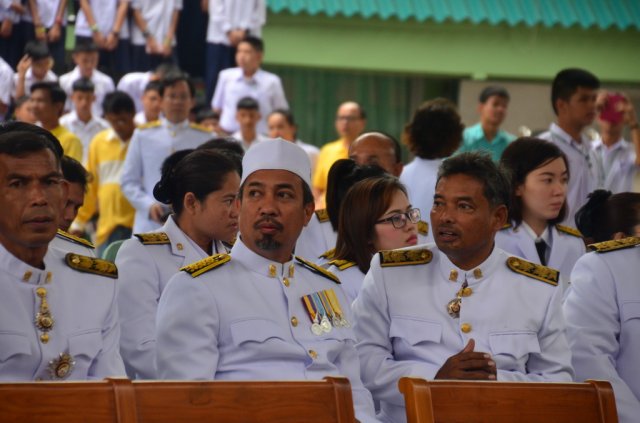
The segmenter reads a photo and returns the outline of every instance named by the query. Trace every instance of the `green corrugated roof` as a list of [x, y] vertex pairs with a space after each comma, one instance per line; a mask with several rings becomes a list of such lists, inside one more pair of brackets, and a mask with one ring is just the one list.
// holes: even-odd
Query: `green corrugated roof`
[[393, 19], [404, 21], [411, 19], [421, 22], [430, 21], [441, 23], [445, 21], [460, 22], [468, 21], [475, 24], [486, 23], [491, 25], [506, 24], [510, 26], [525, 25], [530, 27], [539, 25], [547, 27], [557, 26], [607, 29], [614, 28], [622, 30], [630, 29], [640, 30], [640, 0], [267, 0], [270, 11], [274, 13], [287, 12], [294, 14], [305, 13], [311, 15], [324, 14], [331, 17], [341, 15], [348, 17], [359, 17], [365, 19], [376, 18], [384, 20]]

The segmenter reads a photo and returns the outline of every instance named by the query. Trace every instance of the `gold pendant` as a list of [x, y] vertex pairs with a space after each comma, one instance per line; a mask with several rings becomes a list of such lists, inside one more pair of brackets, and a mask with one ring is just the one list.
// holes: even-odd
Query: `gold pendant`
[[67, 353], [60, 353], [58, 358], [49, 362], [49, 372], [51, 376], [51, 379], [58, 379], [62, 380], [67, 378], [72, 372], [74, 368], [75, 364], [74, 357]]
[[453, 318], [459, 318], [460, 314], [461, 304], [461, 299], [459, 298], [455, 298], [448, 302], [447, 307], [447, 311], [449, 315]]

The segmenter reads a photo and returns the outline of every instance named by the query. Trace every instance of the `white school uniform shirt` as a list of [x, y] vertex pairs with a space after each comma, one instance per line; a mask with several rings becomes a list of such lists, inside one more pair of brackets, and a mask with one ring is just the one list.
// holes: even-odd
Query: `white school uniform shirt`
[[[11, 94], [13, 90], [13, 79], [14, 72], [10, 65], [7, 63], [0, 56], [0, 102], [7, 106], [11, 103]], [[6, 120], [4, 114], [0, 114], [0, 121]]]
[[[29, 95], [31, 91], [31, 87], [34, 83], [39, 82], [57, 82], [58, 78], [56, 74], [51, 70], [47, 71], [45, 76], [42, 80], [38, 80], [34, 77], [31, 66], [25, 73], [24, 87], [25, 91], [25, 95]], [[11, 96], [15, 99], [16, 95], [16, 88], [18, 83], [19, 77], [17, 71], [13, 77], [13, 84], [11, 92]]]
[[[38, 11], [39, 16], [43, 26], [48, 29], [52, 27], [55, 22], [56, 14], [61, 0], [36, 0]], [[27, 3], [28, 10], [30, 11], [22, 15], [22, 19], [27, 22], [33, 22], [33, 13]], [[66, 12], [63, 16], [63, 25], [66, 25]]]
[[137, 112], [143, 112], [142, 98], [145, 88], [150, 81], [153, 72], [133, 72], [125, 74], [120, 80], [117, 85], [117, 89], [126, 93], [131, 97], [134, 102]]
[[136, 210], [133, 231], [135, 233], [151, 232], [159, 229], [161, 225], [149, 218], [149, 208], [158, 201], [153, 197], [153, 189], [161, 177], [161, 168], [164, 161], [167, 157], [176, 151], [195, 148], [211, 138], [211, 133], [196, 125], [190, 124], [188, 120], [174, 124], [163, 118], [157, 121], [152, 122], [135, 130], [129, 145], [122, 170], [121, 183], [122, 192]]
[[[430, 214], [433, 204], [438, 169], [443, 160], [441, 159], [424, 159], [416, 157], [408, 165], [404, 167], [400, 179], [407, 189], [409, 200], [413, 207], [419, 208], [421, 213], [421, 219], [428, 223], [428, 228], [431, 229], [430, 220]], [[429, 229], [423, 242], [433, 242], [433, 235]]]
[[[132, 379], [156, 379], [155, 358], [155, 319], [159, 299], [170, 278], [184, 266], [207, 257], [209, 254], [203, 250], [178, 227], [173, 216], [170, 216], [159, 232], [136, 235], [123, 243], [117, 254], [116, 259], [120, 274], [118, 301], [121, 328], [120, 349], [128, 375]], [[227, 249], [220, 241], [214, 241], [213, 253], [226, 253]]]
[[[284, 263], [273, 262], [257, 254], [245, 246], [239, 237], [229, 255], [214, 256], [210, 260], [194, 264], [190, 272], [182, 271], [170, 280], [160, 299], [157, 316], [157, 366], [159, 379], [197, 380], [320, 380], [326, 376], [343, 375], [350, 379], [356, 418], [363, 422], [375, 422], [371, 394], [362, 386], [353, 330], [347, 327], [334, 327], [330, 332], [314, 335], [311, 330], [312, 323], [301, 298], [307, 295], [333, 289], [346, 320], [352, 319], [347, 301], [334, 275], [322, 273], [294, 258]], [[217, 266], [210, 264], [231, 258], [227, 262]]]
[[[131, 8], [136, 9], [140, 11], [147, 25], [147, 29], [153, 36], [157, 43], [162, 44], [169, 30], [173, 13], [176, 10], [180, 11], [183, 7], [183, 0], [131, 0]], [[131, 30], [131, 44], [140, 46], [146, 44], [145, 39], [139, 27], [134, 23]], [[176, 42], [175, 37], [172, 41], [172, 46], [175, 46]]]
[[[95, 87], [94, 91], [96, 98], [92, 106], [92, 112], [94, 116], [101, 117], [103, 114], [102, 105], [105, 95], [115, 90], [115, 85], [111, 77], [102, 72], [97, 69], [94, 69], [90, 78]], [[60, 77], [60, 85], [67, 95], [67, 101], [65, 106], [65, 110], [73, 111], [74, 107], [70, 97], [71, 97], [73, 91], [72, 86], [75, 81], [81, 78], [80, 71], [77, 65], [73, 70], [65, 74]]]
[[250, 78], [245, 78], [242, 68], [234, 67], [220, 72], [211, 104], [212, 108], [221, 110], [220, 125], [226, 132], [232, 133], [240, 129], [236, 119], [236, 107], [239, 100], [245, 97], [252, 97], [258, 102], [261, 118], [256, 127], [258, 133], [268, 133], [266, 119], [274, 109], [289, 109], [280, 78], [276, 75], [260, 69]]
[[20, 3], [20, 0], [0, 0], [0, 21], [4, 21], [5, 19], [9, 19], [15, 24], [20, 22], [21, 16], [14, 11], [9, 8], [14, 3]]
[[[63, 252], [50, 247], [44, 258], [45, 269], [33, 267], [15, 257], [0, 244], [0, 338], [0, 381], [69, 380], [85, 380], [124, 376], [124, 367], [118, 349], [120, 335], [116, 302], [117, 272], [114, 266], [99, 260]], [[40, 311], [42, 301], [37, 293], [38, 289], [45, 289], [49, 310], [54, 323], [50, 331], [45, 332], [36, 325], [35, 318]], [[65, 363], [75, 362], [67, 372], [64, 367]], [[48, 342], [41, 341], [44, 334], [48, 335]]]
[[266, 21], [266, 5], [265, 0], [209, 0], [208, 7], [208, 11], [209, 19], [207, 29], [207, 43], [230, 45], [227, 33], [232, 30], [237, 29], [241, 29], [248, 30], [249, 34], [256, 37], [261, 38], [262, 28]]
[[592, 147], [596, 155], [601, 162], [604, 173], [604, 179], [603, 188], [613, 193], [628, 192], [632, 192], [633, 182], [636, 174], [639, 168], [635, 163], [636, 157], [636, 152], [633, 144], [623, 139], [619, 140], [609, 148], [600, 139], [593, 141]]
[[[361, 365], [362, 380], [380, 406], [378, 417], [383, 421], [399, 423], [407, 421], [404, 400], [397, 387], [398, 379], [404, 376], [414, 376], [432, 380], [448, 358], [460, 352], [472, 337], [475, 341], [475, 351], [490, 353], [497, 365], [497, 381], [516, 381], [567, 382], [572, 381], [571, 355], [565, 335], [565, 324], [561, 308], [562, 290], [558, 287], [511, 270], [507, 264], [510, 255], [495, 247], [490, 256], [475, 269], [467, 271], [460, 269], [432, 244], [409, 249], [384, 251], [374, 256], [359, 295], [352, 306]], [[453, 299], [466, 279], [471, 290], [470, 295], [463, 297], [459, 318], [452, 318], [447, 312], [447, 304]], [[525, 269], [528, 265], [521, 259], [515, 259]]]
[[76, 111], [72, 111], [60, 117], [60, 124], [78, 137], [82, 143], [83, 147], [83, 158], [82, 163], [86, 165], [91, 140], [100, 132], [111, 127], [105, 119], [92, 115], [91, 119], [86, 123], [80, 120], [77, 115]]
[[[640, 355], [640, 287], [638, 275], [640, 275], [640, 238], [628, 238], [625, 248], [601, 253], [595, 252], [588, 253], [579, 259], [572, 274], [572, 286], [563, 305], [568, 327], [567, 334], [572, 351], [577, 382], [592, 379], [609, 380], [613, 386], [620, 423], [628, 423], [637, 422], [640, 414], [640, 367], [637, 362]], [[609, 241], [597, 245], [617, 242]]]
[[567, 217], [563, 222], [569, 226], [575, 226], [575, 214], [586, 202], [588, 198], [588, 194], [592, 192], [596, 189], [601, 188], [604, 180], [602, 167], [591, 146], [591, 140], [585, 135], [581, 135], [581, 142], [579, 143], [572, 139], [571, 136], [556, 124], [552, 123], [549, 130], [539, 136], [539, 138], [550, 141], [560, 148], [565, 154], [569, 162], [570, 178], [568, 184], [567, 200], [568, 210]]
[[[105, 36], [111, 33], [114, 27], [117, 11], [120, 3], [125, 2], [129, 3], [131, 0], [89, 0], [90, 7], [99, 30]], [[92, 37], [93, 34], [81, 7], [78, 11], [75, 28], [75, 34], [79, 36], [88, 37]], [[122, 40], [129, 38], [129, 33], [128, 20], [126, 16], [119, 33], [118, 38]]]
[[271, 139], [256, 132], [256, 137], [252, 140], [245, 140], [242, 136], [241, 131], [236, 131], [230, 136], [236, 140], [240, 142], [244, 150], [246, 151], [250, 148], [256, 143], [270, 140]]
[[[571, 282], [570, 275], [576, 262], [586, 251], [584, 241], [579, 235], [577, 229], [565, 227], [561, 225], [547, 226], [540, 238], [544, 240], [547, 246], [546, 253], [547, 266], [560, 271], [560, 280], [563, 291], [566, 292]], [[539, 256], [536, 249], [535, 242], [538, 238], [533, 230], [523, 221], [518, 227], [510, 226], [502, 229], [496, 235], [495, 242], [497, 247], [511, 254], [524, 258], [529, 261], [537, 264], [541, 264]]]

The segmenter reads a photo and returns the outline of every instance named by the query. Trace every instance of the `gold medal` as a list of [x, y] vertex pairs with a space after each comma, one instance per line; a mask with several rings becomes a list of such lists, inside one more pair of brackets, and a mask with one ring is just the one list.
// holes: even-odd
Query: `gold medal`
[[449, 315], [453, 318], [459, 318], [459, 316], [461, 305], [461, 299], [459, 298], [455, 298], [448, 302], [447, 307], [447, 311]]
[[49, 362], [49, 372], [51, 376], [51, 379], [58, 379], [62, 380], [68, 378], [74, 369], [75, 363], [74, 357], [67, 353], [61, 353], [58, 358]]
[[322, 326], [318, 323], [317, 314], [316, 317], [313, 323], [312, 322], [311, 330], [314, 335], [318, 336], [322, 335], [323, 331], [323, 330]]

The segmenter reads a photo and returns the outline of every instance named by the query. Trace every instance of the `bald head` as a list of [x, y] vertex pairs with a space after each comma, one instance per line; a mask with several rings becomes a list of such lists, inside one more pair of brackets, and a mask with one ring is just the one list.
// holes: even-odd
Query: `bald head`
[[374, 164], [382, 167], [385, 171], [394, 176], [399, 177], [403, 168], [400, 155], [400, 147], [397, 141], [390, 136], [379, 132], [368, 132], [359, 136], [351, 145], [349, 151], [349, 157], [359, 165], [370, 165]]
[[358, 103], [350, 101], [341, 104], [337, 111], [335, 123], [337, 134], [349, 144], [353, 142], [360, 133], [364, 130], [366, 123], [366, 116], [364, 111]]

